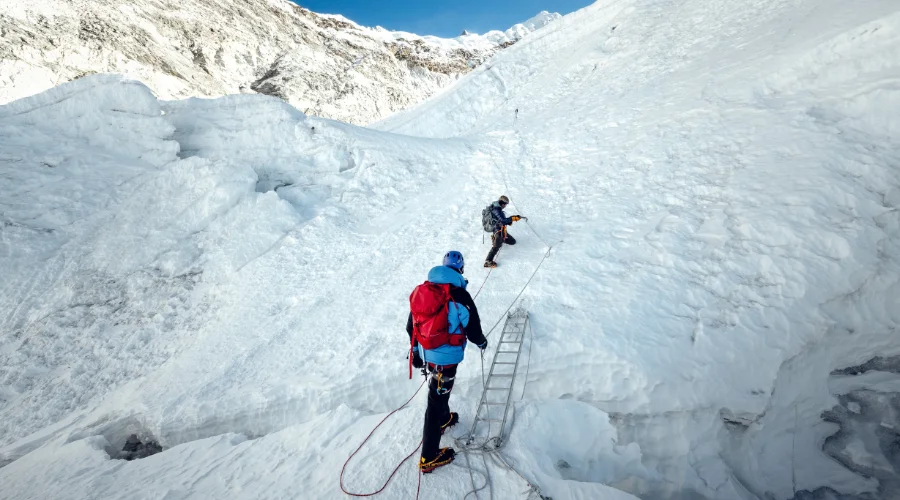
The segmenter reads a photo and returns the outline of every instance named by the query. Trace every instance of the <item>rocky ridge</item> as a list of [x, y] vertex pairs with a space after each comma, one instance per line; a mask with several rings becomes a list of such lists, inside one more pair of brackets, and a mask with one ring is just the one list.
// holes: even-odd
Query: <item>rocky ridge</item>
[[50, 0], [28, 6], [17, 0], [0, 0], [0, 104], [29, 95], [92, 73], [122, 73], [146, 83], [160, 98], [213, 97], [235, 93], [262, 93], [280, 97], [304, 112], [364, 125], [422, 101], [535, 29], [561, 17], [545, 12], [504, 32], [493, 31], [483, 35], [466, 34], [448, 39], [363, 27], [340, 16], [317, 14], [286, 0], [215, 0], [123, 2], [112, 0]]

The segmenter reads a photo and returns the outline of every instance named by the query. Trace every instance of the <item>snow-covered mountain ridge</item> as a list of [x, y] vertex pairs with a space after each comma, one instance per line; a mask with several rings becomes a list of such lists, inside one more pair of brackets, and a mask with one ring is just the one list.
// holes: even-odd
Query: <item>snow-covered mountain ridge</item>
[[364, 27], [337, 15], [319, 15], [286, 0], [213, 0], [134, 2], [107, 0], [45, 1], [26, 4], [17, 0], [0, 0], [0, 103], [20, 98], [91, 73], [121, 73], [144, 82], [161, 98], [214, 97], [237, 93], [262, 93], [280, 97], [304, 112], [358, 124], [368, 123], [419, 103], [506, 47], [561, 16], [545, 12], [506, 31], [492, 31], [482, 35], [467, 34], [451, 39]]

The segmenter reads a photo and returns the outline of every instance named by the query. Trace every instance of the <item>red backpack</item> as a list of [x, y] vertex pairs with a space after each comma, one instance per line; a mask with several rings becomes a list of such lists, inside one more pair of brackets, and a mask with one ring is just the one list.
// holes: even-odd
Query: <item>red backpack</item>
[[[411, 351], [417, 343], [427, 350], [434, 349], [444, 345], [461, 346], [465, 341], [465, 335], [461, 333], [453, 334], [449, 333], [448, 305], [453, 300], [450, 294], [450, 285], [433, 283], [427, 281], [414, 289], [410, 296], [410, 306], [413, 322], [413, 334], [411, 340]], [[410, 357], [410, 375], [411, 373], [412, 351]]]

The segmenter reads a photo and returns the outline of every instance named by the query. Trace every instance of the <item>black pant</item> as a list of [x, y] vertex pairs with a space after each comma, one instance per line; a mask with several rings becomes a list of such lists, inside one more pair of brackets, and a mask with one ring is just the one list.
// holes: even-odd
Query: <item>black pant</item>
[[498, 252], [503, 244], [514, 245], [517, 240], [507, 233], [505, 227], [503, 229], [492, 234], [492, 247], [486, 259], [488, 261], [493, 261]]
[[441, 431], [441, 426], [449, 421], [450, 417], [449, 402], [450, 393], [453, 387], [457, 369], [457, 365], [448, 365], [441, 367], [435, 367], [429, 364], [429, 371], [433, 374], [429, 385], [428, 400], [424, 421], [422, 452], [421, 456], [427, 461], [431, 461], [437, 456], [440, 449]]

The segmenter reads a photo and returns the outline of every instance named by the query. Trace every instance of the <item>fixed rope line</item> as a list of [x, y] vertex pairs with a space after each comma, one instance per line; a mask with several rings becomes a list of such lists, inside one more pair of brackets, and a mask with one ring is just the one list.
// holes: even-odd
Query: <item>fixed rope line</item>
[[[474, 492], [476, 500], [478, 499], [478, 492], [490, 486], [490, 480], [486, 473], [483, 474], [472, 467], [469, 458], [468, 451], [465, 445], [460, 446], [461, 444], [458, 439], [454, 439], [454, 444], [458, 447], [460, 447], [466, 460], [466, 466], [464, 466], [468, 471], [473, 489], [468, 491], [462, 499], [465, 500]], [[481, 487], [476, 487], [473, 471], [477, 472], [481, 475], [484, 476], [485, 482]], [[487, 464], [482, 455], [485, 468], [487, 472]], [[491, 490], [491, 497], [493, 497]]]
[[528, 353], [528, 360], [526, 365], [526, 369], [524, 377], [524, 381], [522, 391], [522, 395], [520, 396], [520, 400], [524, 399], [525, 392], [527, 384], [529, 370], [530, 368], [531, 356], [532, 348], [534, 343], [534, 339], [533, 326], [529, 320], [528, 326], [530, 333], [530, 339]]
[[[490, 454], [495, 461], [499, 461], [498, 465], [514, 472], [529, 486], [529, 498], [532, 493], [537, 493], [540, 499], [540, 490], [529, 482], [524, 476], [513, 468], [501, 457], [495, 457], [503, 443], [494, 443], [494, 439], [490, 438], [480, 445], [472, 446], [471, 442], [472, 436], [470, 432], [467, 443], [454, 438], [454, 445], [461, 450], [466, 460], [466, 466], [468, 470], [472, 487], [462, 499], [466, 500], [473, 493], [478, 500], [478, 492], [487, 488], [491, 499], [493, 500], [493, 490], [491, 486], [489, 467], [484, 454]], [[507, 309], [485, 337], [486, 338], [492, 333], [516, 303], [529, 285], [552, 249], [551, 245], [530, 277]], [[476, 485], [469, 455], [470, 452], [481, 455], [484, 467], [486, 483], [480, 487]], [[529, 344], [529, 359], [525, 374], [527, 386], [527, 375], [530, 368], [531, 350], [533, 343], [533, 327], [529, 325], [532, 329], [531, 344]], [[481, 363], [483, 391], [486, 390], [484, 367], [484, 355], [482, 351]], [[524, 396], [525, 386], [523, 386], [523, 398]]]
[[[485, 456], [488, 455], [497, 466], [510, 471], [519, 476], [528, 487], [527, 493], [530, 499], [534, 493], [540, 499], [544, 498], [539, 487], [535, 485], [514, 467], [507, 462], [499, 452], [505, 443], [495, 443], [495, 439], [491, 438], [480, 444], [474, 445], [465, 443], [455, 438], [454, 443], [456, 447], [462, 450], [466, 458], [467, 465], [465, 467], [470, 469], [470, 478], [473, 490], [469, 490], [463, 498], [465, 500], [470, 495], [474, 493], [477, 499], [478, 492], [488, 488], [492, 500], [493, 498], [493, 492], [490, 483], [490, 475], [487, 462]], [[471, 472], [473, 469], [470, 464], [468, 453], [481, 455], [485, 469], [484, 475], [487, 482], [480, 487], [476, 486], [474, 478]], [[475, 472], [482, 473], [479, 471], [475, 470]]]
[[[493, 495], [487, 461], [481, 448], [475, 447], [462, 442], [458, 439], [454, 438], [454, 443], [457, 448], [461, 449], [466, 461], [466, 468], [468, 469], [472, 486], [471, 490], [467, 491], [462, 500], [466, 500], [470, 495], [474, 494], [476, 499], [478, 500], [478, 492], [487, 488], [491, 499], [493, 499]], [[471, 465], [469, 457], [469, 452], [481, 455], [485, 472], [475, 470]], [[484, 477], [485, 483], [479, 487], [475, 484], [475, 480], [472, 471], [477, 472]]]
[[528, 494], [530, 499], [532, 494], [536, 494], [539, 499], [544, 499], [542, 494], [540, 488], [533, 484], [518, 471], [502, 458], [504, 457], [498, 452], [499, 448], [490, 453], [492, 460], [499, 461], [499, 466], [513, 472], [517, 475], [529, 486]]
[[[525, 221], [526, 225], [538, 238], [544, 245], [548, 247], [553, 246], [547, 242], [547, 240], [542, 237], [533, 227], [530, 223], [528, 217], [522, 217]], [[510, 202], [510, 203], [517, 211], [519, 210], [515, 207], [515, 203]], [[507, 187], [507, 192], [509, 192], [508, 185]]]
[[503, 313], [498, 320], [485, 336], [486, 339], [496, 328], [505, 317], [508, 312], [510, 311], [530, 284], [544, 262], [549, 256], [554, 245], [550, 245], [536, 268], [518, 294], [507, 309]]
[[525, 219], [526, 224], [533, 233], [541, 240], [544, 245], [549, 247], [551, 246], [533, 227], [530, 223], [527, 217]]
[[[454, 438], [454, 442], [457, 447], [460, 447], [466, 460], [466, 467], [469, 471], [470, 478], [473, 489], [467, 492], [463, 499], [466, 500], [470, 494], [474, 493], [476, 500], [478, 500], [478, 492], [490, 486], [489, 476], [487, 474], [487, 462], [482, 455], [483, 464], [485, 469], [485, 484], [480, 487], [477, 487], [472, 472], [474, 470], [471, 466], [468, 453], [468, 446], [459, 442], [459, 440]], [[483, 391], [485, 390], [486, 384], [484, 362], [484, 351], [481, 352], [481, 368]], [[492, 499], [493, 498], [492, 489], [488, 490]]]
[[[472, 487], [462, 499], [466, 500], [472, 494], [478, 499], [478, 492], [488, 488], [491, 500], [493, 500], [493, 490], [490, 484], [490, 475], [485, 454], [489, 454], [494, 461], [501, 467], [513, 472], [521, 478], [529, 487], [529, 499], [532, 494], [537, 494], [538, 498], [542, 498], [540, 489], [533, 484], [499, 455], [499, 451], [502, 446], [502, 442], [492, 446], [493, 439], [489, 439], [480, 445], [473, 446], [469, 443], [462, 442], [454, 437], [454, 442], [457, 448], [461, 449], [465, 457]], [[547, 245], [547, 250], [531, 275], [517, 295], [484, 338], [488, 338], [516, 303], [530, 284], [544, 262], [549, 256], [554, 245]], [[479, 487], [476, 485], [469, 457], [470, 452], [481, 455], [485, 470], [485, 484]], [[529, 346], [528, 362], [526, 366], [525, 381], [522, 394], [523, 399], [527, 383], [527, 375], [530, 369], [531, 354], [534, 340], [533, 327], [529, 324], [531, 335], [531, 342]], [[484, 361], [482, 352], [481, 363], [483, 392], [486, 386], [484, 368]], [[544, 241], [536, 231], [529, 226], [538, 238]], [[479, 294], [487, 280], [487, 276], [478, 291]], [[470, 433], [469, 439], [473, 438]]]
[[[497, 446], [490, 446], [491, 439], [477, 446], [473, 447], [470, 443], [473, 436], [469, 434], [469, 443], [464, 443], [454, 438], [455, 445], [462, 450], [466, 460], [466, 467], [469, 471], [472, 488], [462, 499], [466, 500], [473, 492], [477, 500], [479, 491], [488, 488], [491, 500], [493, 497], [493, 490], [490, 486], [490, 475], [485, 454], [490, 454], [493, 460], [497, 461], [500, 466], [516, 473], [529, 487], [529, 499], [534, 492], [542, 499], [540, 490], [499, 455], [499, 450], [503, 443], [497, 443]], [[503, 313], [484, 337], [488, 338], [503, 320], [528, 287], [555, 245], [561, 242], [550, 244], [535, 230], [526, 217], [524, 217], [526, 224], [529, 228], [547, 248], [544, 255], [529, 278], [510, 305]], [[481, 454], [485, 470], [485, 484], [480, 487], [476, 486], [468, 452]], [[528, 364], [526, 365], [525, 384], [523, 388], [522, 399], [527, 385], [527, 375], [530, 368], [531, 352], [534, 340], [533, 327], [529, 326], [531, 330], [531, 341], [529, 345]], [[507, 192], [511, 192], [504, 174], [497, 166], [493, 165], [500, 175]], [[491, 268], [472, 300], [478, 296], [484, 287], [493, 269]], [[486, 386], [484, 368], [484, 353], [482, 352], [481, 363], [483, 392]]]
[[481, 358], [481, 371], [482, 377], [483, 391], [485, 386], [486, 388], [486, 382], [484, 366], [484, 351], [482, 350], [480, 358]]
[[478, 290], [473, 297], [473, 301], [475, 300], [480, 293], [484, 287], [493, 270], [493, 268], [489, 268], [489, 270], [482, 283]]
[[[496, 164], [492, 162], [491, 164], [498, 173], [506, 189], [506, 192], [512, 194], [512, 192], [506, 179], [506, 175], [504, 173]], [[542, 242], [545, 246], [552, 247], [533, 227], [529, 222], [527, 217], [525, 217], [526, 224], [529, 228]], [[510, 200], [510, 204], [518, 211], [516, 204]], [[518, 139], [521, 141], [521, 138]]]

